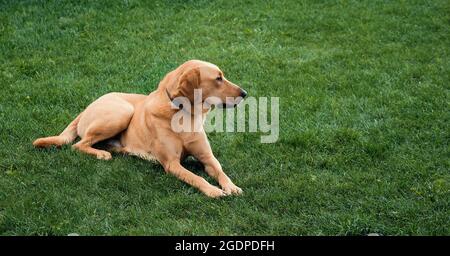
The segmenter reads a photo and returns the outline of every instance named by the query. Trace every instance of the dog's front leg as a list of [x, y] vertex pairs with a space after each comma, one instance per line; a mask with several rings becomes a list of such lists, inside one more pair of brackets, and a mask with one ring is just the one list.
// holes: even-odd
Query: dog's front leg
[[243, 192], [242, 189], [235, 185], [231, 180], [223, 171], [221, 166], [219, 162], [215, 157], [215, 156], [211, 154], [210, 156], [199, 159], [204, 165], [205, 167], [205, 171], [212, 177], [217, 180], [217, 181], [225, 192], [227, 194], [240, 194]]
[[174, 176], [192, 186], [198, 189], [206, 195], [213, 198], [220, 197], [226, 195], [224, 190], [219, 189], [218, 187], [214, 186], [209, 183], [203, 178], [199, 176], [194, 174], [182, 166], [179, 161], [173, 160], [164, 166], [166, 172], [173, 174]]
[[202, 163], [205, 167], [205, 171], [218, 182], [226, 194], [242, 194], [242, 189], [235, 185], [231, 180], [224, 172], [219, 162], [213, 154], [205, 133], [199, 133], [197, 139], [193, 141], [187, 146], [189, 152]]

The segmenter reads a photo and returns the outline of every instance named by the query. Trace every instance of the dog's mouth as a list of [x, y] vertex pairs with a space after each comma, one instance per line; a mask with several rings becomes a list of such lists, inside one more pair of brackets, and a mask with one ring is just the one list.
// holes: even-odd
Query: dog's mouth
[[234, 108], [238, 106], [244, 99], [245, 98], [239, 97], [232, 99], [220, 104], [217, 104], [218, 108], [223, 108], [221, 109], [228, 108]]
[[238, 106], [244, 99], [245, 97], [240, 96], [236, 97], [226, 97], [225, 100], [221, 99], [222, 98], [211, 96], [213, 97], [209, 97], [204, 100], [204, 104], [208, 107], [214, 106], [214, 107], [222, 109], [227, 108], [234, 108]]
[[221, 103], [223, 104], [219, 104], [218, 107], [219, 108], [223, 109], [228, 108], [233, 108], [237, 106], [239, 104], [233, 104]]

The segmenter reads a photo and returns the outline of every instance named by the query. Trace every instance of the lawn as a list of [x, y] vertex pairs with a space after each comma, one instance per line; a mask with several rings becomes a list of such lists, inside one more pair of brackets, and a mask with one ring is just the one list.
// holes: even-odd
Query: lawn
[[[388, 235], [450, 235], [450, 99], [450, 55], [450, 1], [445, 1], [229, 1], [15, 1], [0, 1], [0, 235], [66, 235], [70, 233], [89, 235], [361, 235], [369, 233]], [[35, 138], [57, 134], [90, 102], [109, 91], [149, 94], [166, 73], [188, 59], [201, 59], [217, 64], [231, 81], [241, 85], [252, 97], [280, 97], [280, 136], [276, 143], [260, 144], [261, 133], [227, 133], [213, 132], [208, 135], [212, 148], [227, 174], [244, 190], [244, 194], [216, 200], [210, 199], [164, 172], [162, 166], [133, 157], [114, 154], [112, 161], [101, 161], [65, 146], [61, 149], [36, 150], [31, 143]], [[185, 166], [206, 178], [201, 165], [190, 159]]]

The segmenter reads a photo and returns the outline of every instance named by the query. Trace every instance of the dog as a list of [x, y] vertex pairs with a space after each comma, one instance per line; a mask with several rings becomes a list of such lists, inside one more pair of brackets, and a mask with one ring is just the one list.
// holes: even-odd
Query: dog
[[[187, 131], [175, 132], [172, 127], [172, 119], [180, 110], [186, 115], [192, 115], [191, 123], [204, 122], [207, 114], [214, 105], [221, 104], [225, 107], [234, 107], [247, 96], [247, 92], [224, 77], [224, 73], [214, 64], [198, 60], [191, 60], [184, 63], [174, 70], [168, 73], [160, 82], [157, 89], [148, 95], [120, 93], [109, 93], [102, 96], [93, 102], [72, 121], [60, 135], [36, 139], [33, 143], [34, 147], [43, 148], [54, 146], [58, 147], [72, 142], [78, 137], [82, 138], [72, 146], [76, 150], [92, 155], [100, 159], [108, 160], [112, 158], [111, 152], [118, 152], [137, 156], [147, 160], [155, 160], [162, 165], [166, 173], [170, 173], [179, 179], [196, 188], [209, 197], [215, 198], [233, 194], [237, 195], [242, 193], [242, 189], [235, 185], [224, 172], [219, 162], [213, 154], [203, 126], [197, 131]], [[182, 166], [181, 161], [190, 154], [202, 163], [207, 174], [215, 179], [222, 189], [210, 184], [203, 178], [193, 173]], [[191, 103], [189, 107], [182, 105], [174, 108], [174, 100], [182, 96]], [[94, 148], [93, 144], [106, 141], [108, 146], [105, 150]], [[202, 99], [198, 102], [194, 102], [194, 93], [197, 89], [202, 91]], [[228, 104], [227, 97], [237, 98], [238, 103]], [[200, 115], [195, 115], [195, 111], [200, 111]], [[207, 99], [216, 99], [211, 102]]]

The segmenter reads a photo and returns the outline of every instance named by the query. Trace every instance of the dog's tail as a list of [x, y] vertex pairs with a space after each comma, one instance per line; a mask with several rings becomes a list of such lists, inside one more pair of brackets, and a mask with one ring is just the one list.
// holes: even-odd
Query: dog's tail
[[77, 129], [78, 123], [81, 117], [82, 113], [80, 113], [66, 128], [60, 135], [41, 138], [38, 139], [33, 142], [33, 146], [41, 148], [45, 148], [49, 147], [53, 145], [59, 147], [65, 144], [68, 144], [72, 142], [76, 139], [77, 135]]

